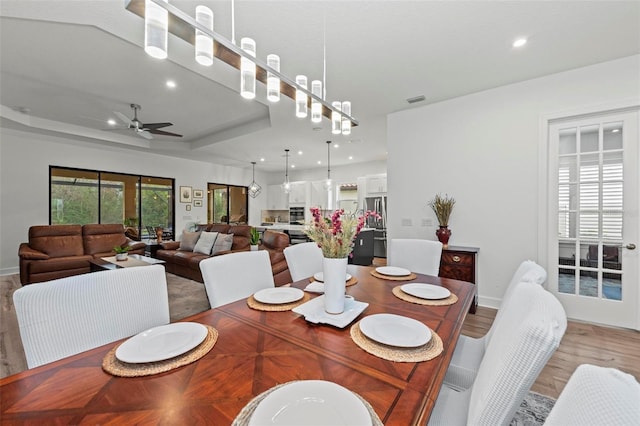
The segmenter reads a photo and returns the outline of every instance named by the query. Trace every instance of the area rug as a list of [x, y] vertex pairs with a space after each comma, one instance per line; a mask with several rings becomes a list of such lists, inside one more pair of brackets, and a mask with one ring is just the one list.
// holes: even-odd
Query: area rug
[[550, 411], [553, 407], [555, 403], [555, 399], [530, 391], [521, 404], [510, 424], [510, 426], [529, 426], [542, 425], [546, 419]]

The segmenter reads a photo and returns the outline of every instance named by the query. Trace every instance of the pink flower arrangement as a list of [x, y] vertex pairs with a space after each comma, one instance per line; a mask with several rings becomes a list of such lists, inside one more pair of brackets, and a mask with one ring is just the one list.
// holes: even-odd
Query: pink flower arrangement
[[355, 238], [364, 226], [365, 222], [368, 217], [380, 217], [376, 212], [366, 211], [362, 216], [357, 217], [353, 214], [345, 214], [344, 209], [338, 209], [333, 212], [329, 218], [323, 217], [320, 209], [313, 206], [310, 210], [314, 219], [307, 226], [305, 230], [305, 234], [314, 241], [323, 252], [324, 257], [329, 258], [344, 258], [350, 256], [353, 248]]

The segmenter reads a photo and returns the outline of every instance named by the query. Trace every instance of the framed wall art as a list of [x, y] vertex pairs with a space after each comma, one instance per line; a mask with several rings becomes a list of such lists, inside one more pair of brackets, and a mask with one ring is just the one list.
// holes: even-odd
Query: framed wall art
[[202, 207], [203, 205], [203, 201], [200, 199], [195, 199], [193, 204], [195, 208], [196, 207]]
[[197, 199], [199, 198], [203, 198], [203, 190], [198, 189], [194, 189], [196, 190], [193, 190], [193, 198]]
[[192, 187], [188, 186], [180, 186], [180, 202], [183, 203], [191, 203], [192, 201]]
[[188, 204], [184, 207], [186, 207], [186, 211], [191, 211], [191, 204]]

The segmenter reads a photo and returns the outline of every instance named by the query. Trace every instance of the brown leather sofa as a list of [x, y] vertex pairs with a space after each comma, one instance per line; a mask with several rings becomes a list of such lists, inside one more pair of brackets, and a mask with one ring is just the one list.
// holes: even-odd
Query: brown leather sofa
[[21, 283], [26, 284], [46, 281], [90, 272], [89, 260], [93, 258], [114, 256], [113, 246], [130, 247], [129, 253], [136, 254], [144, 254], [146, 243], [133, 241], [125, 236], [123, 224], [89, 224], [84, 226], [78, 225], [41, 225], [29, 227], [29, 242], [21, 244], [18, 251]]
[[[167, 272], [182, 276], [196, 281], [203, 282], [203, 280], [199, 266], [200, 261], [209, 257], [210, 255], [189, 251], [179, 250], [180, 241], [162, 242], [161, 248], [156, 251], [156, 258], [166, 261], [165, 268]], [[263, 243], [260, 248], [269, 251], [272, 268], [276, 285], [280, 285], [292, 282], [283, 252], [284, 248], [290, 244], [287, 234], [276, 232], [270, 232], [275, 235], [270, 235], [265, 232], [263, 236]], [[235, 252], [250, 250], [250, 239], [251, 225], [209, 224], [197, 226], [199, 231], [216, 232], [224, 234], [233, 234], [233, 242], [230, 250], [223, 251], [213, 254], [217, 256]]]

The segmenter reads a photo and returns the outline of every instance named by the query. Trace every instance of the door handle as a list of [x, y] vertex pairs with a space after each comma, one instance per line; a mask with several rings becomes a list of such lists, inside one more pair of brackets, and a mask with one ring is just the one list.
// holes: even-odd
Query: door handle
[[632, 250], [636, 249], [636, 245], [632, 243], [630, 243], [626, 245], [626, 248], [630, 250]]

